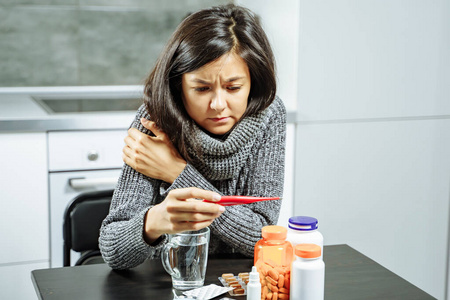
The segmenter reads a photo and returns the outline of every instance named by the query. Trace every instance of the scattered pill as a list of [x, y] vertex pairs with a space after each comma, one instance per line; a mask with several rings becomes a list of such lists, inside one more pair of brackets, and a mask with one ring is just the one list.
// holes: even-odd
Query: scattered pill
[[227, 278], [234, 277], [234, 274], [232, 273], [223, 273], [221, 277], [225, 279]]
[[237, 279], [234, 277], [229, 277], [231, 278], [227, 278], [224, 280], [228, 283], [237, 282]]
[[230, 284], [230, 287], [237, 288], [241, 288], [242, 286], [238, 283], [237, 282], [235, 283]]

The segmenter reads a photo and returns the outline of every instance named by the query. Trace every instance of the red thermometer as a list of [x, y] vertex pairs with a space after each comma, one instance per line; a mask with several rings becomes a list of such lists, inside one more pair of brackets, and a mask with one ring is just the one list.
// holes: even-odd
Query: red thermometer
[[276, 200], [280, 200], [280, 197], [262, 197], [242, 196], [222, 196], [220, 200], [216, 202], [208, 200], [203, 200], [204, 202], [213, 203], [219, 204], [223, 206], [230, 206], [234, 205], [247, 204], [261, 201]]

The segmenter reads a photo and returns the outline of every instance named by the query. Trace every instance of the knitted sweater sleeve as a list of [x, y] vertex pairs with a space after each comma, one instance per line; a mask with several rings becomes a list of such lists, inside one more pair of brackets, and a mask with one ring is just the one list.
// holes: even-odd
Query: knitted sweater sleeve
[[[156, 245], [148, 245], [143, 238], [144, 219], [145, 215], [149, 208], [156, 204], [156, 199], [159, 193], [160, 181], [144, 176], [125, 164], [123, 168], [111, 202], [109, 214], [103, 222], [100, 230], [99, 245], [102, 255], [106, 263], [114, 269], [126, 269], [134, 267], [144, 262], [147, 258], [151, 258], [158, 255], [158, 252], [167, 241], [167, 235], [164, 235]], [[132, 126], [137, 128], [142, 131], [147, 133], [140, 123], [140, 118], [146, 116], [144, 107], [140, 107]]]
[[[251, 158], [242, 171], [241, 177], [245, 179], [244, 189], [232, 192], [236, 194], [254, 196], [264, 196], [283, 197], [285, 154], [286, 124], [286, 110], [280, 99], [276, 99], [275, 108], [273, 112], [268, 118], [266, 126], [261, 135], [257, 136], [259, 141], [252, 151]], [[226, 211], [210, 225], [211, 233], [237, 251], [247, 256], [252, 257], [255, 243], [261, 238], [261, 228], [267, 225], [273, 225], [277, 223], [282, 200], [277, 201], [264, 201], [251, 204], [226, 207]], [[184, 170], [171, 186], [164, 192], [168, 193], [171, 189], [193, 186], [222, 193], [199, 173], [192, 165], [188, 164]]]

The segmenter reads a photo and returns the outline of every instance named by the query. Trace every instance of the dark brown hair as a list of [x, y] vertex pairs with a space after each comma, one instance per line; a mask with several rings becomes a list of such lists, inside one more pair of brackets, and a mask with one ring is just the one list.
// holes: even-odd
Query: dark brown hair
[[169, 137], [182, 156], [188, 160], [189, 156], [186, 149], [185, 138], [188, 138], [189, 129], [194, 123], [185, 110], [181, 95], [181, 85], [182, 75], [195, 70], [219, 58], [230, 51], [234, 51], [248, 64], [251, 80], [251, 88], [246, 111], [243, 117], [259, 112], [269, 106], [275, 97], [276, 91], [275, 64], [270, 44], [257, 16], [246, 8], [229, 4], [199, 11], [190, 15], [183, 20], [172, 35], [157, 61], [155, 66], [145, 83], [144, 100], [148, 112], [151, 118]]

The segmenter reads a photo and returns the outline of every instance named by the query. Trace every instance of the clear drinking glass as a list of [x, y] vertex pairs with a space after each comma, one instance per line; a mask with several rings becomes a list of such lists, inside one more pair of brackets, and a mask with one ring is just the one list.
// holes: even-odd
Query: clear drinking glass
[[173, 287], [180, 290], [186, 290], [203, 286], [205, 278], [207, 263], [210, 232], [209, 228], [205, 228], [198, 231], [188, 231], [172, 235], [169, 235], [170, 240], [164, 247], [161, 254], [162, 263], [166, 271], [171, 275], [172, 279]]

